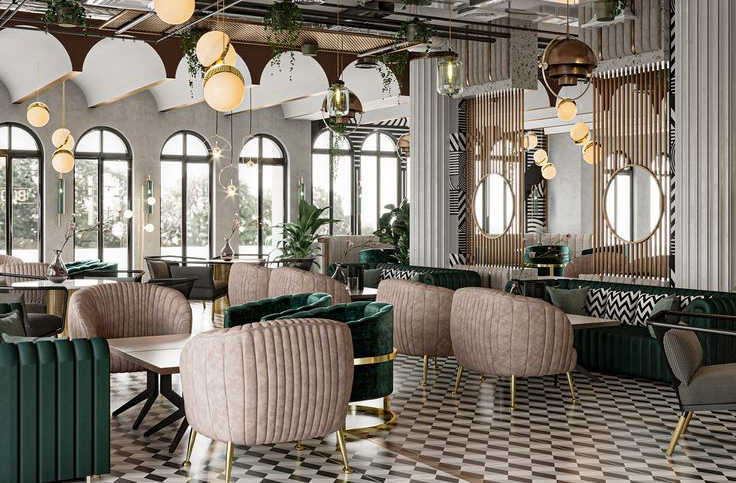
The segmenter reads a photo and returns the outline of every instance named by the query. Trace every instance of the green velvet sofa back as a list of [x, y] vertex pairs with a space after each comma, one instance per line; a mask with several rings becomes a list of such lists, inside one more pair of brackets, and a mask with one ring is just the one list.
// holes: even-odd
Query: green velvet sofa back
[[[318, 308], [289, 315], [280, 318], [284, 319], [299, 318], [320, 318], [346, 322], [351, 331], [355, 359], [360, 358], [385, 355], [393, 352], [393, 305], [379, 302], [354, 302], [346, 304], [338, 304], [323, 308]], [[375, 399], [390, 395], [393, 391], [393, 360], [385, 362], [355, 366], [353, 387], [350, 402]]]
[[359, 251], [359, 263], [394, 263], [398, 260], [396, 258], [398, 251], [393, 248], [370, 248]]
[[70, 277], [79, 276], [90, 276], [95, 274], [88, 272], [92, 271], [96, 271], [104, 273], [113, 273], [117, 276], [118, 264], [116, 263], [108, 262], [104, 262], [97, 259], [89, 260], [73, 261], [65, 263]]
[[259, 321], [274, 320], [298, 312], [315, 308], [329, 306], [332, 302], [332, 296], [325, 293], [302, 293], [298, 294], [289, 294], [271, 298], [263, 299], [227, 308], [224, 315], [224, 327], [229, 328]]
[[108, 344], [103, 338], [48, 341], [34, 343], [0, 344], [0, 421], [0, 481], [26, 483], [48, 482], [81, 478], [110, 472], [110, 381]]
[[[391, 269], [407, 272], [413, 272], [419, 275], [418, 281], [430, 285], [438, 286], [455, 290], [466, 287], [476, 287], [481, 286], [481, 277], [477, 272], [466, 270], [462, 270], [434, 267], [427, 267], [408, 265], [403, 265], [392, 263], [360, 263], [356, 264], [344, 264], [343, 267], [348, 267], [352, 265], [356, 265], [361, 266], [365, 269]], [[328, 273], [332, 275], [335, 269], [335, 265], [331, 264], [328, 268]]]

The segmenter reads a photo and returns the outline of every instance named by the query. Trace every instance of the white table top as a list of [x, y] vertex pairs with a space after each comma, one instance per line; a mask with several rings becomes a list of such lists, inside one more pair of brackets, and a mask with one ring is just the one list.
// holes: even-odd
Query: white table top
[[571, 314], [566, 314], [574, 330], [575, 329], [597, 328], [617, 326], [621, 325], [620, 321], [609, 319], [605, 319], [587, 316]]
[[179, 334], [173, 335], [153, 336], [107, 339], [111, 351], [119, 354], [124, 358], [141, 366], [150, 371], [160, 374], [174, 374], [179, 373], [179, 361], [182, 347], [197, 334]]
[[46, 280], [38, 280], [18, 282], [13, 283], [11, 286], [17, 288], [24, 288], [29, 289], [38, 288], [63, 287], [69, 290], [75, 290], [86, 287], [94, 286], [111, 283], [117, 283], [116, 280], [108, 278], [88, 278], [84, 279], [69, 279], [61, 283], [56, 283]]

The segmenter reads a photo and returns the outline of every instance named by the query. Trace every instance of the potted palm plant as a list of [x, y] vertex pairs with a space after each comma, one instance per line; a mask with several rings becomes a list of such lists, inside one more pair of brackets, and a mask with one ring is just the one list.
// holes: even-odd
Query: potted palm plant
[[396, 256], [398, 263], [405, 265], [409, 265], [409, 252], [410, 232], [409, 228], [410, 210], [408, 201], [403, 200], [398, 207], [392, 204], [386, 205], [385, 208], [389, 210], [380, 217], [378, 224], [378, 229], [374, 233], [378, 238], [381, 243], [390, 244], [397, 250]]
[[281, 253], [277, 258], [284, 265], [309, 271], [314, 263], [315, 256], [319, 249], [315, 243], [320, 234], [320, 230], [331, 223], [341, 221], [322, 216], [330, 207], [320, 208], [302, 198], [299, 202], [298, 218], [294, 221], [277, 225], [281, 228], [283, 239], [278, 243]]

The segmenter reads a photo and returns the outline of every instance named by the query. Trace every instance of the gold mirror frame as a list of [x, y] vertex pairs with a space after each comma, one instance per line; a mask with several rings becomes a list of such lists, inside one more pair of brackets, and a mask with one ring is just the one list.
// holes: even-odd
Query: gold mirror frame
[[[628, 163], [614, 171], [605, 188], [602, 201], [602, 210], [606, 224], [615, 237], [627, 244], [637, 244], [642, 243], [648, 240], [655, 234], [661, 223], [664, 212], [665, 203], [663, 191], [659, 180], [653, 171], [644, 165], [632, 163]], [[618, 174], [629, 167], [633, 169], [640, 168], [649, 174], [655, 180], [659, 195], [660, 203], [658, 216], [653, 228], [645, 237], [637, 240], [627, 240], [619, 235], [613, 226], [608, 216], [606, 199], [610, 188], [614, 180]]]
[[[489, 239], [499, 239], [507, 233], [511, 227], [516, 216], [516, 198], [511, 184], [507, 178], [499, 173], [492, 172], [485, 175], [478, 181], [474, 188], [471, 207], [473, 221], [480, 233], [480, 234]], [[486, 233], [478, 222], [476, 215], [476, 201], [477, 195], [480, 190], [478, 188], [486, 179], [494, 175], [499, 176], [505, 183], [511, 195], [512, 205], [512, 215], [502, 233], [497, 235], [493, 235]]]

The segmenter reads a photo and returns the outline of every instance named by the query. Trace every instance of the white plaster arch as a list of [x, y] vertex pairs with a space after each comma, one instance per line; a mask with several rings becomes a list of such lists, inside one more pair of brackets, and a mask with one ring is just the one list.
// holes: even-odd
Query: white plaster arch
[[[371, 102], [396, 97], [400, 95], [400, 85], [392, 74], [390, 74], [390, 82], [386, 91], [383, 91], [383, 80], [378, 68], [366, 69], [359, 69], [356, 67], [357, 61], [354, 61], [345, 68], [342, 73], [342, 78], [348, 88], [355, 93], [364, 105]], [[388, 67], [380, 62], [381, 68], [385, 71], [389, 71]]]

